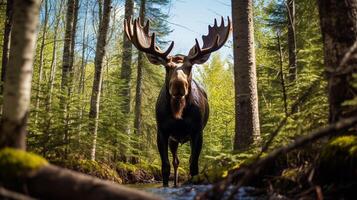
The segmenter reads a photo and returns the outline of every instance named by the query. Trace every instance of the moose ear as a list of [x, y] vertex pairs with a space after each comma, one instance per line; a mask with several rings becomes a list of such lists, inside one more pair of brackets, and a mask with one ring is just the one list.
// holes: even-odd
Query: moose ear
[[165, 64], [164, 63], [166, 62], [162, 60], [162, 58], [155, 56], [151, 54], [146, 53], [148, 54], [146, 54], [148, 61], [149, 59], [149, 62], [155, 65]]

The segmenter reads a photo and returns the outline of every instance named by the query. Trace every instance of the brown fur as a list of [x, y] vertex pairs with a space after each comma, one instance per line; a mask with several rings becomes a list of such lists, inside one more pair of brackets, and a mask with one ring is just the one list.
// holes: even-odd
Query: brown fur
[[184, 97], [182, 98], [175, 98], [171, 97], [170, 102], [171, 106], [171, 110], [174, 118], [177, 119], [182, 119], [183, 111], [185, 107], [186, 103], [186, 99]]

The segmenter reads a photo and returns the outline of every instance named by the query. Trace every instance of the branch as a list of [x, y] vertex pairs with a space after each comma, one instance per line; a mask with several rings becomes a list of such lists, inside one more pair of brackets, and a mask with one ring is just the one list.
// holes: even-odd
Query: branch
[[267, 156], [258, 160], [251, 164], [245, 167], [241, 167], [233, 172], [224, 180], [216, 184], [212, 189], [200, 194], [195, 197], [196, 200], [209, 199], [221, 199], [224, 192], [233, 181], [240, 177], [240, 178], [231, 195], [234, 195], [237, 190], [243, 185], [247, 184], [251, 179], [259, 173], [262, 168], [282, 154], [285, 154], [291, 151], [318, 140], [324, 137], [329, 136], [337, 135], [341, 132], [346, 130], [357, 124], [357, 116], [354, 117], [343, 119], [336, 123], [317, 129], [306, 135], [296, 139], [295, 141], [287, 145], [273, 151]]
[[32, 198], [16, 192], [12, 191], [9, 190], [2, 187], [0, 187], [0, 199], [1, 199], [5, 198], [3, 199], [19, 200], [36, 200]]

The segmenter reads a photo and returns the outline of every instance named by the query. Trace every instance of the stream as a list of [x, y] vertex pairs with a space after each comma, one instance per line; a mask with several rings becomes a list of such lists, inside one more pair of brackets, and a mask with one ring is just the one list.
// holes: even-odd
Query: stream
[[[130, 187], [142, 190], [156, 195], [161, 197], [166, 200], [192, 200], [198, 192], [200, 193], [212, 188], [212, 185], [186, 185], [175, 188], [173, 187], [162, 187], [161, 184], [156, 183], [154, 184], [139, 184], [127, 185]], [[237, 193], [234, 197], [235, 200], [264, 200], [268, 198], [260, 192], [260, 194], [252, 187], [241, 187]], [[230, 194], [232, 187], [225, 194], [223, 199], [227, 198]]]

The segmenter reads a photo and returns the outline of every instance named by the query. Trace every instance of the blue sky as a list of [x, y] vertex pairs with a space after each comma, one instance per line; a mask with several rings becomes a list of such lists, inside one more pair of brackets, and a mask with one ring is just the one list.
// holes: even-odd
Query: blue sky
[[[213, 23], [215, 18], [231, 16], [230, 0], [173, 0], [172, 5], [169, 11], [170, 18], [169, 19], [170, 25], [173, 31], [167, 38], [167, 40], [175, 40], [175, 46], [172, 54], [180, 53], [187, 54], [189, 50], [195, 43], [195, 38], [198, 38], [202, 45], [201, 36], [208, 33], [208, 25]], [[231, 48], [227, 47], [223, 47], [219, 52], [225, 57], [231, 53]]]

